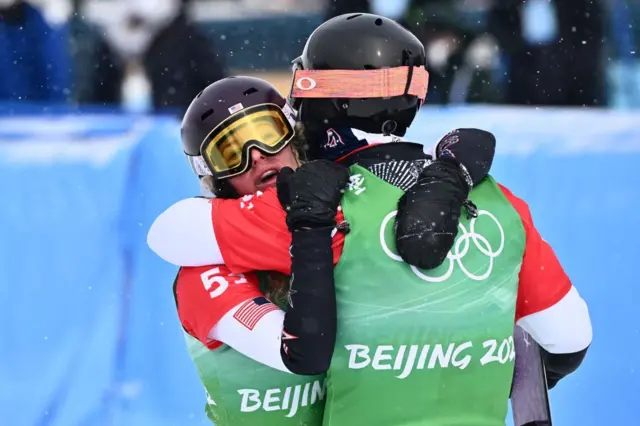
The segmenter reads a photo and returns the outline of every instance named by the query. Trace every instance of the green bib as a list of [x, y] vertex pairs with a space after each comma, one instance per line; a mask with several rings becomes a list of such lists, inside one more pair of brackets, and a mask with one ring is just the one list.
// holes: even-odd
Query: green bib
[[213, 351], [209, 350], [196, 339], [185, 333], [188, 348], [207, 393], [207, 402], [206, 411], [209, 418], [218, 426], [320, 426], [322, 422], [326, 385], [324, 376], [299, 376], [279, 371], [259, 363], [245, 356], [225, 345]]
[[472, 220], [462, 217], [455, 244], [441, 267], [427, 271], [409, 266], [396, 254], [394, 226], [397, 202], [403, 192], [358, 166], [351, 166], [351, 183], [342, 200], [344, 215], [351, 225], [340, 261], [335, 271], [338, 306], [338, 338], [330, 370], [327, 375], [327, 399], [324, 417], [324, 426], [470, 426], [504, 426], [515, 358], [512, 334], [514, 323], [518, 278], [525, 247], [525, 233], [519, 216], [496, 183], [490, 177], [473, 190], [470, 198], [478, 207], [480, 215]]
[[[197, 369], [198, 374], [206, 390], [207, 404], [205, 409], [208, 417], [218, 426], [321, 426], [326, 392], [326, 376], [300, 376], [279, 371], [255, 361], [243, 355], [226, 345], [212, 351], [195, 338], [185, 332], [187, 347]], [[261, 285], [265, 286], [265, 281], [261, 278]]]

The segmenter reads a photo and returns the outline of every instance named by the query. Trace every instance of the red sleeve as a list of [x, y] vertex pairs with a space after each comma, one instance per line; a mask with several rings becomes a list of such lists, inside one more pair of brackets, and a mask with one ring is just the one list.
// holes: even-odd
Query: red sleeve
[[186, 330], [210, 349], [215, 349], [220, 346], [221, 342], [213, 341], [208, 338], [210, 332], [223, 316], [236, 306], [245, 301], [256, 297], [263, 296], [259, 289], [258, 279], [255, 274], [231, 274], [228, 268], [222, 264], [215, 266], [193, 267], [182, 267], [179, 273], [176, 284], [176, 296], [179, 319]]
[[516, 322], [523, 317], [542, 311], [556, 304], [568, 293], [572, 286], [571, 282], [549, 244], [542, 238], [534, 225], [528, 205], [521, 199], [512, 194], [510, 190], [502, 186], [500, 187], [520, 216], [526, 233], [526, 246], [519, 278], [519, 283], [516, 310]]
[[[286, 216], [277, 198], [277, 194], [275, 189], [268, 190], [237, 199], [214, 199], [212, 205], [212, 218], [215, 235], [224, 261], [232, 272], [244, 272], [258, 270], [267, 270], [290, 274], [291, 268], [291, 262], [289, 250], [291, 243], [291, 236], [285, 221]], [[334, 265], [338, 260], [341, 254], [345, 235], [341, 232], [337, 232], [333, 239]], [[336, 218], [338, 223], [344, 219], [341, 211]]]

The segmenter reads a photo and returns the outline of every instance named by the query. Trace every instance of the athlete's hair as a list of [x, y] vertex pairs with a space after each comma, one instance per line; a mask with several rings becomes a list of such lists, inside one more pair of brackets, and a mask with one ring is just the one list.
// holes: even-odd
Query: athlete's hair
[[266, 273], [267, 283], [267, 289], [265, 289], [265, 295], [271, 302], [280, 307], [286, 307], [290, 289], [290, 275], [279, 272], [270, 271]]

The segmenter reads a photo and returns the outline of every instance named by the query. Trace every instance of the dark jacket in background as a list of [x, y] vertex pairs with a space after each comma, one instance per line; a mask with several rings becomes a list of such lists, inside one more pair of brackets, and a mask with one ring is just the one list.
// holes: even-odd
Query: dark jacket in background
[[606, 37], [605, 26], [607, 13], [601, 1], [595, 0], [555, 0], [555, 6], [559, 32], [557, 41], [546, 45], [529, 44], [522, 38], [522, 24], [520, 10], [523, 1], [515, 0], [503, 0], [498, 2], [490, 14], [488, 31], [496, 37], [500, 45], [508, 53], [509, 63], [508, 67], [509, 79], [506, 102], [513, 104], [563, 106], [607, 106], [604, 53]]
[[371, 13], [370, 5], [368, 0], [329, 0], [327, 7], [325, 10], [325, 20], [327, 20], [340, 15], [348, 13]]
[[64, 102], [71, 96], [72, 65], [70, 54], [69, 32], [67, 25], [53, 27], [48, 24], [39, 10], [26, 3], [20, 2], [0, 13], [0, 100], [19, 100]]
[[[182, 14], [156, 36], [144, 57], [143, 64], [152, 87], [154, 110], [168, 109], [183, 113], [196, 95], [208, 85], [226, 76], [224, 61], [224, 54], [217, 52], [212, 41], [200, 32], [197, 27], [189, 22]], [[121, 87], [124, 77], [123, 63], [103, 39], [100, 39], [94, 53], [96, 60], [89, 93], [80, 101], [99, 104], [119, 105], [121, 100]]]

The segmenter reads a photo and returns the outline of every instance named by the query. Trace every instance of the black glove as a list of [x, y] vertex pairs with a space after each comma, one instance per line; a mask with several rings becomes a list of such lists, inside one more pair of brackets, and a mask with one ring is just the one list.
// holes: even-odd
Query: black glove
[[466, 200], [470, 189], [460, 166], [456, 159], [450, 156], [445, 156], [436, 160], [422, 171], [415, 185], [408, 189], [398, 202], [398, 211], [396, 221], [396, 244], [398, 252], [405, 262], [423, 269], [431, 269], [440, 265], [445, 259], [453, 244], [458, 231], [458, 225], [462, 207], [466, 205], [471, 215], [478, 214], [473, 204]]
[[448, 157], [454, 157], [459, 163], [465, 177], [470, 188], [478, 184], [486, 177], [490, 170], [495, 153], [496, 140], [493, 134], [484, 130], [469, 128], [457, 129], [447, 134], [437, 143], [436, 153], [438, 158]]
[[316, 160], [304, 164], [295, 171], [287, 167], [280, 170], [276, 183], [278, 198], [281, 204], [287, 213], [286, 221], [290, 232], [305, 229], [334, 226], [337, 209], [345, 188], [349, 181], [349, 169], [342, 165], [324, 160]]

